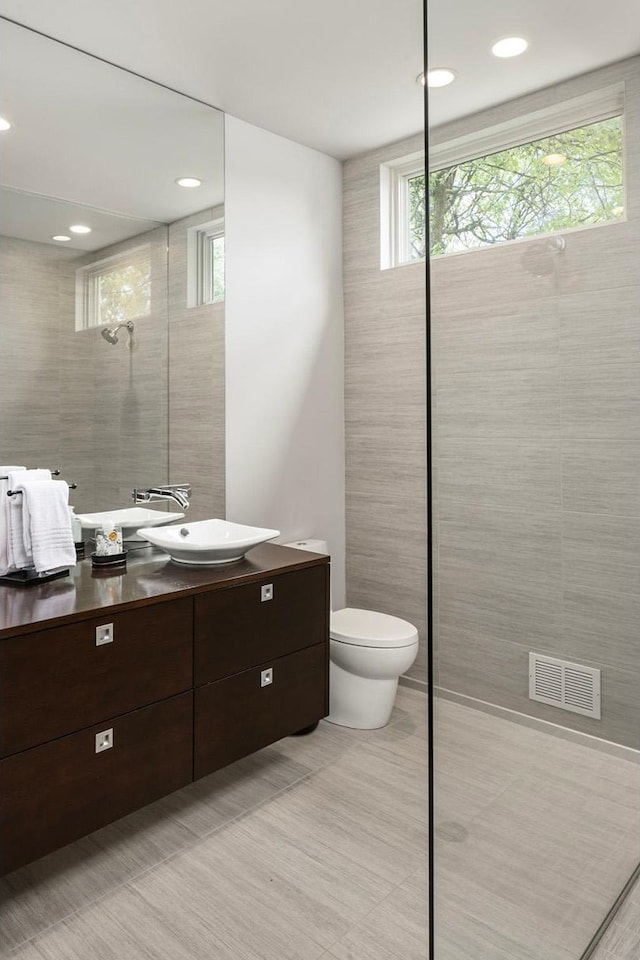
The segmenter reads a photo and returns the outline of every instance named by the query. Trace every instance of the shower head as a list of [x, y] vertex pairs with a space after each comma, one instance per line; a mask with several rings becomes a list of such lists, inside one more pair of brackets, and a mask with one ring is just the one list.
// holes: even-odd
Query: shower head
[[133, 332], [134, 326], [133, 321], [127, 321], [129, 322], [119, 324], [113, 327], [108, 328], [108, 327], [101, 329], [101, 336], [108, 342], [113, 345], [117, 344], [119, 337], [118, 339], [117, 331], [122, 327], [126, 327], [130, 334]]

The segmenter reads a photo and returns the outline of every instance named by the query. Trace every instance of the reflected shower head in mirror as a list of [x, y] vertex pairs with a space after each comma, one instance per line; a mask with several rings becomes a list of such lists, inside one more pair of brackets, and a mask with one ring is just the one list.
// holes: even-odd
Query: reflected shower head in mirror
[[101, 329], [101, 336], [108, 342], [113, 345], [117, 344], [119, 339], [117, 333], [120, 328], [124, 327], [132, 334], [134, 327], [133, 321], [127, 321], [129, 322], [119, 324], [113, 327], [108, 328], [108, 327]]

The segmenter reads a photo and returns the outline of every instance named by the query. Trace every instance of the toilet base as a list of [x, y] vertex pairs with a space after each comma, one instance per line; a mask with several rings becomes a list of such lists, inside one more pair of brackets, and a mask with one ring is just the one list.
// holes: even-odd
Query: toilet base
[[330, 668], [330, 712], [326, 720], [331, 723], [356, 729], [377, 729], [383, 727], [388, 723], [394, 706], [398, 683], [398, 678], [372, 678], [360, 677], [348, 672], [331, 661]]

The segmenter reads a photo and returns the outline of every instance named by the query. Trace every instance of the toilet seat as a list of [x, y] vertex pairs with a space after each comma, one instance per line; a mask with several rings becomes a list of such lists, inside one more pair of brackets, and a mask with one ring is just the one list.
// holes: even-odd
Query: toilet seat
[[349, 645], [376, 648], [396, 648], [415, 645], [418, 641], [418, 632], [412, 624], [399, 618], [379, 612], [354, 608], [345, 608], [331, 613], [330, 622], [330, 639]]

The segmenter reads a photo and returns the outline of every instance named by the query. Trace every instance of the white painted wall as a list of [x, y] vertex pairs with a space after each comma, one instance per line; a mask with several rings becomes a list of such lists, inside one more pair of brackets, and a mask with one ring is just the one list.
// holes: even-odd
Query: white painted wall
[[225, 330], [226, 420], [226, 515], [229, 520], [281, 529], [280, 543], [301, 538], [327, 538], [332, 556], [332, 589], [334, 609], [344, 605], [344, 443], [342, 253], [342, 168], [337, 160], [227, 115], [225, 129], [225, 231], [226, 259]]

